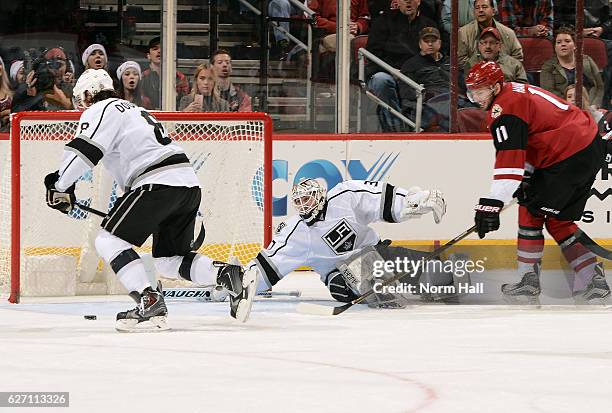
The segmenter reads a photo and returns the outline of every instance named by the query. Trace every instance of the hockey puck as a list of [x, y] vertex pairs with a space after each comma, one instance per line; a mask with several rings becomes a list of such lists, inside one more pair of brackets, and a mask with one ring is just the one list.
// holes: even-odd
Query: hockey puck
[[84, 318], [87, 320], [96, 320], [97, 318], [97, 316], [95, 315], [84, 315]]

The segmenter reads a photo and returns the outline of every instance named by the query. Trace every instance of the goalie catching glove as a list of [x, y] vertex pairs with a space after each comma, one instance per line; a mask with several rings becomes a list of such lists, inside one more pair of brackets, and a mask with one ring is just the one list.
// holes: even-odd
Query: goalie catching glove
[[441, 191], [436, 189], [426, 190], [420, 190], [422, 188], [414, 187], [409, 189], [409, 191], [406, 197], [407, 203], [403, 210], [401, 211], [400, 220], [402, 221], [413, 218], [420, 218], [420, 216], [432, 212], [436, 224], [440, 223], [442, 218], [446, 212], [446, 202]]
[[73, 209], [76, 199], [74, 192], [75, 190], [75, 184], [71, 185], [65, 192], [58, 191], [55, 187], [56, 182], [59, 180], [59, 175], [58, 170], [49, 174], [45, 177], [44, 182], [47, 191], [46, 194], [46, 200], [47, 204], [50, 208], [58, 210], [66, 215], [68, 213]]

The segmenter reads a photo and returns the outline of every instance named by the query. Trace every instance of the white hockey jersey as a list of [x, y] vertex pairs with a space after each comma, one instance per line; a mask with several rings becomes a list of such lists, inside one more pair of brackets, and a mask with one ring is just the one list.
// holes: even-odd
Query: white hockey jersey
[[411, 199], [407, 190], [382, 182], [352, 180], [340, 183], [327, 193], [327, 204], [322, 214], [322, 218], [309, 227], [297, 214], [279, 225], [269, 247], [260, 252], [250, 266], [255, 265], [269, 288], [290, 272], [302, 266], [312, 267], [321, 277], [323, 281], [328, 273], [335, 269], [340, 262], [346, 260], [366, 247], [376, 245], [380, 240], [380, 236], [368, 225], [374, 222], [383, 221], [394, 223], [399, 222], [400, 213]]
[[96, 103], [82, 113], [75, 138], [66, 145], [59, 172], [60, 177], [55, 188], [63, 192], [101, 160], [106, 168], [123, 191], [150, 183], [178, 186], [192, 187], [199, 186], [199, 182], [191, 164], [181, 147], [172, 141], [167, 135], [162, 125], [146, 110], [122, 99], [111, 98]]

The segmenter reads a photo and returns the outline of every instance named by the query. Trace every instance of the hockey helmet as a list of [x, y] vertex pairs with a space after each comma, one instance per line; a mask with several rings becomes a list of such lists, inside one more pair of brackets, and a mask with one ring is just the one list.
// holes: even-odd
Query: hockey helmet
[[309, 178], [302, 178], [297, 184], [293, 186], [291, 198], [294, 206], [303, 220], [308, 224], [314, 223], [319, 214], [323, 210], [326, 200], [326, 190], [317, 180]]
[[499, 83], [503, 86], [504, 75], [500, 66], [496, 62], [489, 61], [485, 62], [479, 62], [471, 68], [466, 79], [467, 95], [471, 102], [482, 104], [488, 102], [485, 106], [490, 105], [490, 99], [493, 95], [493, 91], [496, 84]]
[[87, 94], [92, 98], [98, 93], [103, 90], [114, 90], [113, 82], [109, 74], [104, 69], [87, 69], [78, 79], [73, 91], [73, 104], [76, 109], [82, 109], [88, 107], [86, 103]]

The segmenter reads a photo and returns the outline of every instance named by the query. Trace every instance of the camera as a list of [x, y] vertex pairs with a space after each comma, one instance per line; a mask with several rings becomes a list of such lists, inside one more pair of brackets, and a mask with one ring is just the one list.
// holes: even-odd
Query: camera
[[54, 58], [48, 60], [43, 58], [39, 58], [33, 62], [32, 68], [35, 72], [34, 77], [37, 79], [36, 84], [36, 88], [41, 92], [46, 92], [52, 90], [55, 83], [55, 74], [50, 70], [58, 70], [65, 62], [61, 59]]

